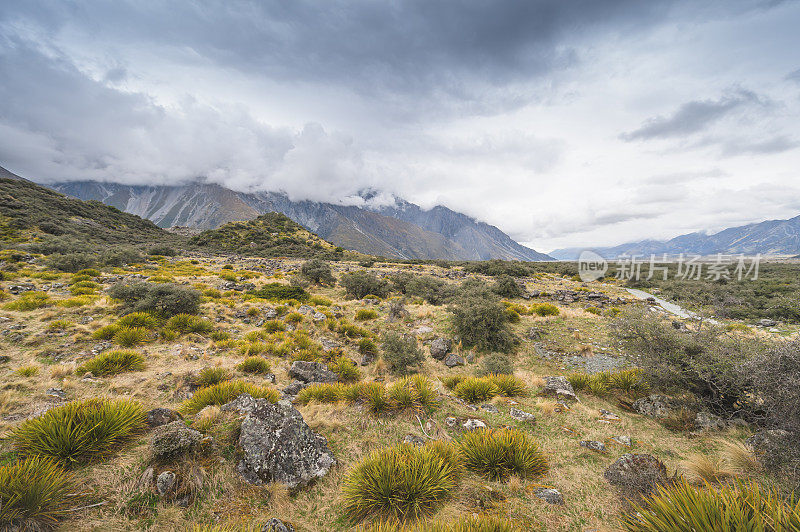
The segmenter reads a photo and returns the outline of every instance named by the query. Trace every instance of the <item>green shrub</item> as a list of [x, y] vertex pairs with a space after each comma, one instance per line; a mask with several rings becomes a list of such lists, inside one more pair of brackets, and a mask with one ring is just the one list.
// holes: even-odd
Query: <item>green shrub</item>
[[129, 328], [119, 328], [112, 338], [114, 342], [123, 347], [134, 347], [152, 339], [153, 339], [153, 332], [143, 327], [133, 327]]
[[96, 264], [98, 257], [88, 253], [77, 252], [77, 253], [56, 254], [48, 256], [48, 265], [54, 269], [67, 272], [77, 272], [84, 269], [90, 268]]
[[49, 410], [40, 416], [26, 421], [12, 431], [11, 438], [17, 451], [24, 456], [40, 455], [50, 457], [68, 466], [77, 463], [84, 463], [96, 457], [103, 457], [112, 452], [116, 446], [122, 443], [143, 429], [146, 416], [145, 411], [140, 404], [134, 401], [121, 399], [117, 400], [91, 399], [82, 401], [73, 401]]
[[396, 374], [404, 375], [412, 372], [412, 369], [418, 367], [423, 363], [424, 355], [422, 351], [419, 347], [416, 338], [412, 335], [403, 335], [391, 332], [384, 333], [382, 341], [382, 356], [391, 371]]
[[646, 499], [644, 504], [622, 518], [623, 527], [630, 532], [647, 532], [657, 530], [661, 532], [690, 532], [704, 530], [719, 532], [772, 532], [800, 530], [800, 502], [792, 497], [785, 501], [774, 489], [765, 488], [754, 482], [739, 482], [716, 488], [709, 486], [702, 488], [694, 487], [683, 481], [678, 481], [666, 486], [658, 486], [655, 492]]
[[255, 398], [263, 398], [274, 403], [279, 400], [279, 394], [274, 388], [262, 387], [242, 381], [234, 380], [232, 381], [223, 381], [218, 384], [197, 390], [190, 400], [185, 401], [181, 407], [181, 411], [187, 414], [195, 414], [207, 406], [214, 405], [223, 405], [231, 401], [242, 394], [248, 394]]
[[390, 281], [392, 284], [392, 290], [402, 294], [406, 293], [407, 286], [409, 282], [413, 280], [415, 276], [409, 272], [398, 272], [390, 275]]
[[524, 432], [509, 428], [501, 429], [487, 429], [474, 430], [464, 434], [459, 442], [461, 453], [467, 469], [491, 480], [497, 480], [506, 481], [512, 474], [527, 478], [537, 478], [543, 476], [548, 470], [547, 461], [536, 443]]
[[92, 334], [92, 338], [100, 340], [112, 340], [116, 334], [121, 329], [119, 325], [115, 324], [111, 324], [102, 327], [98, 329]]
[[200, 387], [206, 387], [215, 385], [219, 383], [230, 379], [230, 373], [225, 368], [217, 367], [207, 367], [202, 369], [194, 380], [194, 384]]
[[453, 317], [453, 324], [464, 346], [470, 348], [474, 347], [480, 350], [506, 352], [510, 350], [513, 345], [513, 339], [508, 324], [508, 317], [503, 306], [488, 292], [480, 290], [470, 290], [460, 297], [456, 304], [450, 307]]
[[204, 334], [209, 333], [213, 330], [214, 326], [209, 320], [190, 314], [183, 313], [172, 316], [166, 323], [165, 328], [183, 334], [191, 333]]
[[375, 451], [351, 469], [343, 483], [344, 512], [354, 522], [370, 517], [386, 519], [413, 520], [426, 517], [434, 512], [451, 494], [457, 483], [457, 475], [452, 465], [431, 448], [408, 445], [402, 445]]
[[404, 293], [422, 298], [429, 303], [435, 305], [440, 305], [450, 300], [454, 294], [454, 290], [449, 287], [445, 281], [429, 276], [415, 276], [406, 283]]
[[271, 366], [268, 360], [261, 357], [253, 356], [247, 358], [237, 366], [238, 370], [244, 373], [257, 374], [268, 374], [271, 370]]
[[372, 309], [360, 309], [356, 312], [355, 319], [359, 321], [365, 321], [375, 319], [379, 316], [378, 312]]
[[5, 304], [3, 308], [8, 310], [23, 311], [29, 311], [51, 306], [53, 302], [47, 294], [40, 292], [26, 292], [21, 295], [20, 298], [15, 301]]
[[515, 279], [511, 276], [507, 275], [500, 275], [495, 278], [495, 284], [492, 288], [492, 291], [498, 295], [510, 299], [522, 297], [522, 290]]
[[36, 531], [54, 529], [59, 521], [72, 513], [72, 508], [80, 503], [82, 487], [54, 461], [40, 456], [32, 456], [11, 464], [0, 466], [0, 527], [4, 530]]
[[555, 316], [560, 314], [559, 308], [553, 304], [547, 303], [534, 303], [531, 307], [531, 312], [539, 316], [545, 317], [546, 316]]
[[357, 381], [361, 379], [361, 372], [357, 366], [347, 357], [340, 357], [328, 363], [328, 367], [332, 372], [336, 373], [340, 382], [348, 383]]
[[477, 403], [487, 401], [498, 394], [498, 388], [490, 378], [482, 378], [468, 377], [456, 385], [453, 391], [456, 396], [469, 403]]
[[387, 280], [379, 279], [372, 273], [364, 271], [358, 271], [356, 272], [348, 273], [341, 276], [340, 283], [344, 288], [348, 297], [358, 299], [362, 299], [371, 293], [381, 298], [385, 298], [388, 294], [389, 288]]
[[273, 301], [285, 301], [293, 299], [299, 301], [304, 302], [309, 299], [309, 294], [302, 288], [296, 286], [292, 286], [279, 283], [268, 283], [257, 290], [248, 292], [252, 296]]
[[363, 355], [371, 355], [375, 356], [378, 352], [378, 347], [374, 340], [370, 338], [361, 338], [358, 343], [358, 348], [359, 352]]
[[150, 255], [164, 256], [168, 257], [172, 257], [177, 255], [177, 251], [173, 247], [166, 245], [157, 245], [149, 248], [147, 252]]
[[140, 263], [144, 261], [144, 257], [136, 250], [132, 248], [124, 247], [122, 248], [113, 248], [103, 251], [100, 256], [100, 261], [103, 265], [115, 267], [131, 264]]
[[478, 376], [486, 376], [491, 374], [502, 375], [513, 375], [514, 370], [514, 366], [511, 360], [508, 356], [500, 354], [491, 354], [482, 358], [480, 366], [477, 372]]
[[112, 298], [122, 301], [124, 312], [148, 312], [166, 318], [179, 314], [198, 314], [201, 295], [199, 291], [188, 287], [169, 283], [161, 284], [140, 282], [132, 284], [116, 284], [108, 292]]
[[319, 284], [327, 284], [331, 285], [335, 284], [335, 279], [333, 275], [329, 264], [323, 260], [317, 259], [312, 259], [302, 264], [301, 269], [302, 275], [310, 281]]
[[85, 362], [75, 370], [77, 375], [83, 375], [89, 371], [96, 376], [106, 376], [131, 371], [142, 371], [145, 367], [145, 360], [143, 356], [135, 351], [127, 350], [116, 350], [101, 354]]

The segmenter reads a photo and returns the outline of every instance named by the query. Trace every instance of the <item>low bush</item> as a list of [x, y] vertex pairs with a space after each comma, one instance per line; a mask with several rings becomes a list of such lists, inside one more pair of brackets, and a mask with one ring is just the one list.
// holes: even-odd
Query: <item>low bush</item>
[[535, 314], [542, 317], [551, 316], [556, 316], [560, 314], [559, 308], [553, 304], [547, 303], [534, 303], [530, 308], [531, 313]]
[[384, 298], [388, 295], [389, 287], [387, 280], [379, 279], [372, 273], [364, 271], [358, 271], [356, 272], [348, 273], [341, 276], [340, 283], [345, 289], [348, 298], [362, 299], [372, 293], [380, 298]]
[[343, 483], [344, 513], [355, 522], [370, 517], [403, 521], [423, 518], [433, 513], [451, 494], [457, 483], [457, 475], [452, 464], [431, 448], [408, 445], [402, 445], [375, 451], [351, 469]]
[[454, 291], [445, 281], [429, 276], [422, 275], [414, 277], [406, 283], [404, 293], [422, 298], [429, 303], [433, 305], [440, 305], [445, 303], [453, 297]]
[[479, 368], [477, 372], [478, 376], [486, 376], [492, 374], [499, 375], [503, 374], [508, 375], [513, 375], [514, 370], [514, 366], [511, 360], [508, 356], [500, 354], [491, 354], [482, 358]]
[[140, 263], [144, 261], [144, 257], [136, 249], [125, 247], [119, 248], [111, 248], [106, 250], [101, 253], [99, 261], [102, 265], [116, 267], [131, 264]]
[[280, 397], [278, 392], [272, 388], [259, 386], [242, 381], [234, 380], [232, 381], [224, 381], [212, 386], [197, 390], [190, 400], [185, 401], [181, 407], [182, 412], [188, 414], [194, 414], [202, 410], [205, 406], [214, 405], [218, 406], [226, 404], [242, 394], [248, 394], [255, 398], [263, 398], [274, 403], [278, 401]]
[[279, 283], [269, 283], [256, 290], [248, 292], [248, 294], [262, 299], [266, 299], [272, 301], [287, 301], [292, 299], [303, 302], [309, 300], [309, 294], [303, 288]]
[[449, 310], [453, 313], [453, 323], [457, 333], [465, 347], [488, 351], [508, 352], [513, 345], [513, 338], [508, 325], [508, 318], [504, 308], [492, 294], [485, 290], [467, 290]]
[[0, 466], [0, 530], [37, 531], [54, 529], [60, 520], [71, 514], [72, 508], [84, 498], [79, 494], [82, 490], [80, 485], [54, 461], [40, 456], [33, 456], [11, 464]]
[[361, 338], [358, 343], [358, 348], [359, 352], [363, 355], [370, 355], [375, 356], [378, 352], [378, 347], [374, 340], [370, 338]]
[[130, 284], [116, 284], [108, 292], [111, 297], [122, 302], [124, 312], [148, 312], [166, 318], [179, 314], [198, 314], [201, 295], [199, 291], [188, 287], [169, 283], [157, 284], [142, 282]]
[[335, 284], [335, 279], [333, 275], [329, 264], [321, 259], [312, 259], [302, 264], [301, 269], [301, 274], [310, 281], [319, 284], [326, 284], [331, 285]]
[[257, 356], [253, 356], [247, 358], [239, 364], [237, 365], [237, 369], [243, 373], [256, 374], [268, 374], [271, 370], [271, 366], [268, 360]]
[[12, 431], [11, 438], [17, 451], [23, 456], [32, 456], [39, 455], [51, 457], [67, 466], [77, 463], [84, 463], [94, 458], [108, 455], [115, 447], [143, 429], [146, 416], [145, 411], [139, 403], [129, 400], [121, 400], [90, 399], [83, 401], [74, 401], [51, 409], [40, 416], [26, 421]]
[[145, 367], [145, 360], [143, 356], [135, 351], [127, 350], [116, 350], [103, 353], [85, 362], [75, 370], [76, 374], [81, 376], [90, 371], [95, 376], [107, 376], [130, 371], [142, 371]]
[[647, 532], [655, 530], [667, 532], [688, 532], [704, 530], [719, 532], [772, 532], [800, 530], [800, 501], [792, 497], [784, 499], [773, 489], [763, 487], [755, 482], [737, 482], [717, 488], [712, 487], [698, 488], [680, 480], [665, 486], [658, 486], [655, 492], [645, 499], [644, 504], [635, 508], [633, 512], [623, 516], [622, 525], [630, 532]]
[[522, 297], [522, 290], [514, 277], [507, 275], [502, 275], [495, 277], [495, 283], [491, 290], [501, 297], [512, 299]]
[[416, 368], [421, 365], [424, 359], [424, 354], [418, 345], [417, 340], [413, 335], [404, 335], [392, 332], [388, 332], [384, 334], [382, 341], [382, 356], [392, 373], [403, 375], [410, 373]]
[[492, 380], [488, 378], [483, 378], [469, 377], [456, 384], [453, 390], [455, 395], [461, 399], [469, 403], [478, 403], [486, 401], [497, 395], [499, 390]]
[[490, 429], [486, 428], [465, 433], [459, 441], [460, 450], [467, 469], [491, 480], [506, 481], [512, 474], [525, 478], [537, 478], [543, 476], [548, 470], [548, 464], [543, 454], [536, 443], [524, 432], [513, 429]]
[[48, 264], [51, 268], [62, 271], [74, 273], [84, 269], [90, 268], [98, 263], [98, 256], [87, 253], [78, 252], [74, 253], [56, 254], [48, 256]]
[[149, 248], [146, 252], [150, 255], [172, 257], [177, 255], [177, 251], [173, 247], [166, 245], [157, 245]]
[[20, 298], [4, 305], [3, 308], [7, 310], [22, 311], [31, 311], [47, 307], [52, 305], [52, 301], [47, 294], [40, 292], [26, 292], [21, 295]]

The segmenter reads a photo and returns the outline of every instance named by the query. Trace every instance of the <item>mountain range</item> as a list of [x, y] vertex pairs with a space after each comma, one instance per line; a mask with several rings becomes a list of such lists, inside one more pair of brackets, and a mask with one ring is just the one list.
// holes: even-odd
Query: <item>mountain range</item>
[[554, 250], [550, 255], [558, 260], [576, 260], [583, 250], [588, 249], [597, 253], [608, 260], [624, 255], [630, 256], [671, 255], [683, 254], [712, 255], [720, 254], [769, 255], [800, 255], [800, 216], [785, 220], [771, 220], [729, 228], [713, 234], [698, 232], [682, 235], [666, 241], [652, 240], [644, 240], [611, 247], [568, 248]]
[[83, 181], [59, 183], [48, 186], [57, 191], [82, 200], [95, 200], [150, 220], [162, 228], [181, 226], [199, 230], [215, 229], [228, 222], [250, 220], [269, 212], [282, 213], [318, 236], [338, 246], [367, 254], [405, 259], [479, 260], [496, 259], [532, 261], [553, 260], [550, 256], [520, 245], [496, 227], [441, 206], [427, 210], [398, 198], [393, 205], [370, 205], [370, 195], [364, 195], [365, 207], [308, 201], [293, 201], [285, 194], [274, 192], [237, 192], [218, 185], [199, 182], [174, 186], [141, 186]]

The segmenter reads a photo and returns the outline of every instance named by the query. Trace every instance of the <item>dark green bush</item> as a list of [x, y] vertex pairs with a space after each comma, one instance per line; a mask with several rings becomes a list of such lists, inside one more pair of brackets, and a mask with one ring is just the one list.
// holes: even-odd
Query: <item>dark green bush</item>
[[487, 290], [474, 289], [465, 291], [449, 309], [452, 314], [453, 323], [463, 345], [469, 348], [476, 348], [483, 351], [492, 351], [507, 352], [513, 347], [513, 337], [510, 330], [508, 317], [502, 304], [498, 301], [496, 296]]
[[102, 252], [100, 257], [100, 261], [103, 265], [115, 267], [143, 262], [144, 258], [138, 251], [132, 248], [123, 247], [121, 248], [114, 248], [108, 249]]
[[392, 372], [396, 374], [404, 375], [412, 372], [412, 370], [422, 364], [424, 357], [422, 350], [419, 347], [416, 338], [412, 335], [405, 335], [392, 332], [387, 332], [382, 339], [382, 352], [383, 359], [387, 364]]
[[434, 305], [440, 305], [447, 302], [453, 295], [454, 291], [449, 287], [445, 281], [429, 276], [416, 276], [407, 283], [405, 289], [405, 294], [421, 297], [428, 302]]
[[154, 255], [172, 257], [177, 255], [177, 251], [173, 247], [166, 245], [157, 245], [149, 248], [147, 252], [150, 255]]
[[383, 298], [387, 297], [389, 290], [388, 282], [382, 279], [378, 279], [373, 273], [364, 271], [358, 271], [342, 275], [340, 279], [340, 284], [345, 288], [347, 297], [361, 299], [370, 294]]
[[514, 370], [514, 366], [511, 360], [508, 356], [499, 354], [491, 354], [482, 358], [480, 366], [477, 372], [479, 376], [484, 376], [492, 374], [502, 375], [513, 375]]
[[88, 253], [78, 252], [73, 253], [55, 254], [50, 256], [48, 259], [49, 266], [55, 269], [73, 273], [86, 268], [90, 268], [96, 265], [98, 260], [97, 256]]
[[522, 290], [514, 278], [508, 275], [503, 274], [496, 277], [495, 284], [492, 289], [495, 293], [502, 297], [511, 299], [522, 297]]
[[123, 313], [138, 312], [149, 312], [167, 318], [179, 314], [198, 314], [201, 297], [200, 292], [192, 288], [169, 283], [152, 283], [139, 282], [131, 284], [116, 284], [108, 292], [111, 297], [123, 302]]
[[319, 284], [326, 284], [331, 285], [335, 284], [335, 279], [332, 273], [330, 266], [327, 262], [320, 259], [312, 259], [302, 264], [301, 269], [302, 275], [312, 282]]
[[280, 301], [294, 299], [298, 301], [304, 302], [309, 299], [309, 294], [301, 287], [286, 285], [278, 283], [269, 283], [257, 290], [248, 292], [248, 294], [261, 298], [273, 301]]
[[407, 286], [410, 281], [414, 279], [414, 275], [409, 272], [398, 272], [391, 275], [389, 279], [392, 284], [392, 290], [404, 294], [406, 293]]

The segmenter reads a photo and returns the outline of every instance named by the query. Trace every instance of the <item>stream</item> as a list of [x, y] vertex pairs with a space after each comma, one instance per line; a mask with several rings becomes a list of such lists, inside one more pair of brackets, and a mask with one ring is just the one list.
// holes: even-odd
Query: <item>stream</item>
[[[697, 315], [693, 312], [685, 309], [676, 304], [670, 302], [641, 290], [630, 288], [625, 288], [629, 293], [635, 297], [642, 300], [646, 300], [649, 298], [653, 298], [658, 305], [666, 311], [680, 318], [693, 319], [699, 319]], [[706, 317], [705, 321], [712, 324], [717, 324], [720, 322]]]

